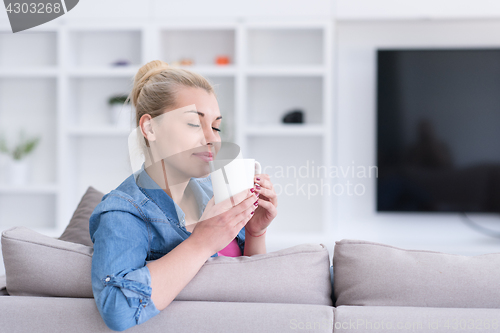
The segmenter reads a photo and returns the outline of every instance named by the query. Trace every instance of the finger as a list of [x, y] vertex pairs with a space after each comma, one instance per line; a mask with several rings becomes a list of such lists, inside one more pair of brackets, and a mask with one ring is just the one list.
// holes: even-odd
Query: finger
[[[262, 187], [272, 190], [274, 189], [274, 187], [269, 175], [267, 174], [262, 174], [261, 177], [255, 177], [254, 183], [256, 187], [258, 184], [261, 188]], [[257, 178], [260, 178], [258, 181]]]
[[275, 191], [267, 188], [261, 187], [260, 189], [256, 189], [257, 192], [260, 193], [259, 198], [262, 196], [264, 196], [269, 199], [269, 200], [273, 205], [277, 206], [277, 195]]
[[255, 186], [258, 188], [259, 186], [262, 187], [269, 189], [274, 189], [273, 185], [268, 175], [266, 174], [263, 175], [267, 177], [260, 178], [260, 180], [257, 180], [258, 177], [255, 178], [254, 181]]
[[233, 218], [242, 212], [248, 209], [253, 207], [255, 209], [256, 206], [253, 205], [257, 202], [257, 198], [253, 194], [252, 192], [252, 195], [247, 198], [235, 206], [230, 210], [230, 218]]
[[[264, 181], [271, 183], [271, 180], [269, 175], [267, 174], [256, 174], [254, 178], [254, 183], [260, 183]], [[257, 179], [258, 178], [260, 179]]]
[[217, 210], [219, 214], [229, 210], [247, 198], [252, 196], [256, 196], [249, 190], [251, 189], [246, 189], [228, 198], [217, 204], [218, 208]]
[[259, 199], [259, 207], [261, 207], [267, 210], [269, 214], [270, 215], [274, 217], [277, 215], [277, 209], [273, 203], [271, 202]]
[[235, 206], [247, 198], [251, 196], [255, 196], [255, 192], [251, 192], [253, 188], [249, 188], [233, 195], [233, 202]]
[[253, 215], [253, 213], [257, 207], [257, 206], [253, 205], [249, 207], [240, 213], [235, 216], [235, 221], [237, 221], [236, 225], [234, 226], [237, 226], [243, 223], [244, 224], [245, 224], [250, 220]]

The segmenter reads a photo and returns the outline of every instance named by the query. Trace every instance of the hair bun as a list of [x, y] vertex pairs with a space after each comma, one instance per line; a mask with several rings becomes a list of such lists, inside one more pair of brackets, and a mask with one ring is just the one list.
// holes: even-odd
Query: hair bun
[[153, 60], [144, 65], [139, 69], [137, 74], [135, 78], [135, 83], [139, 83], [144, 80], [148, 80], [150, 77], [155, 75], [159, 73], [163, 70], [170, 68], [170, 66], [166, 62], [159, 60]]

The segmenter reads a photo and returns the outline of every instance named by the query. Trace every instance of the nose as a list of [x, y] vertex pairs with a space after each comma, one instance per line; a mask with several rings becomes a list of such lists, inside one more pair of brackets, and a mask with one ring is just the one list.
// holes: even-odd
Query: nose
[[212, 128], [211, 126], [207, 126], [204, 131], [204, 133], [202, 141], [202, 145], [207, 145], [208, 143], [212, 143], [218, 141], [220, 141], [220, 139], [216, 134]]

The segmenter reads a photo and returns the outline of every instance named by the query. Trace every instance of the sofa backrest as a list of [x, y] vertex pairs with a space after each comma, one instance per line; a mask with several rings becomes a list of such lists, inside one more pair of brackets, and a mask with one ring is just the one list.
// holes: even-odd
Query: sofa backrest
[[[175, 299], [186, 301], [219, 301], [332, 305], [329, 254], [325, 244], [302, 244], [296, 246], [265, 254], [235, 257], [210, 257], [197, 274]], [[1, 238], [6, 274], [7, 291], [10, 295], [74, 297], [93, 297], [91, 279], [92, 247], [46, 236], [25, 227], [14, 227], [4, 231]]]
[[467, 308], [500, 308], [500, 253], [496, 253], [473, 256], [467, 256], [420, 250], [407, 250], [379, 243], [359, 240], [342, 240], [335, 243], [333, 259], [335, 305], [400, 306]]

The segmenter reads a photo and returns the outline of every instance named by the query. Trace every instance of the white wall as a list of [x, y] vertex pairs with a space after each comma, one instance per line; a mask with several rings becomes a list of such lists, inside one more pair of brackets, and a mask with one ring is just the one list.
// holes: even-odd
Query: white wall
[[[376, 75], [375, 50], [379, 48], [474, 47], [500, 47], [500, 34], [494, 33], [500, 30], [500, 19], [475, 21], [344, 21], [337, 24], [337, 82], [336, 125], [337, 165], [342, 166], [352, 165], [353, 160], [356, 166], [372, 166], [376, 164], [375, 146], [376, 132], [375, 122], [376, 116]], [[500, 250], [500, 240], [487, 237], [477, 233], [465, 225], [457, 214], [377, 214], [375, 206], [375, 178], [354, 178], [353, 182], [363, 184], [366, 188], [366, 193], [361, 196], [339, 196], [336, 203], [338, 221], [336, 238], [346, 238], [367, 239], [409, 248], [418, 248], [459, 253], [483, 253]], [[477, 221], [496, 224], [497, 230], [500, 221], [498, 217], [473, 216]]]
[[[176, 1], [154, 0], [81, 0], [76, 7], [58, 20], [97, 19], [145, 19], [164, 18], [170, 20], [181, 20], [187, 17], [196, 17], [204, 20], [246, 18], [255, 19], [270, 17], [284, 19], [311, 18], [322, 18], [331, 17], [333, 13], [334, 0], [258, 0], [246, 1], [224, 0], [188, 0]], [[7, 18], [5, 10], [0, 10], [0, 19]]]
[[335, 6], [337, 18], [341, 20], [353, 20], [373, 19], [377, 20], [392, 19], [422, 19], [449, 18], [453, 19], [462, 18], [496, 18], [500, 16], [500, 2], [496, 0], [337, 0]]

